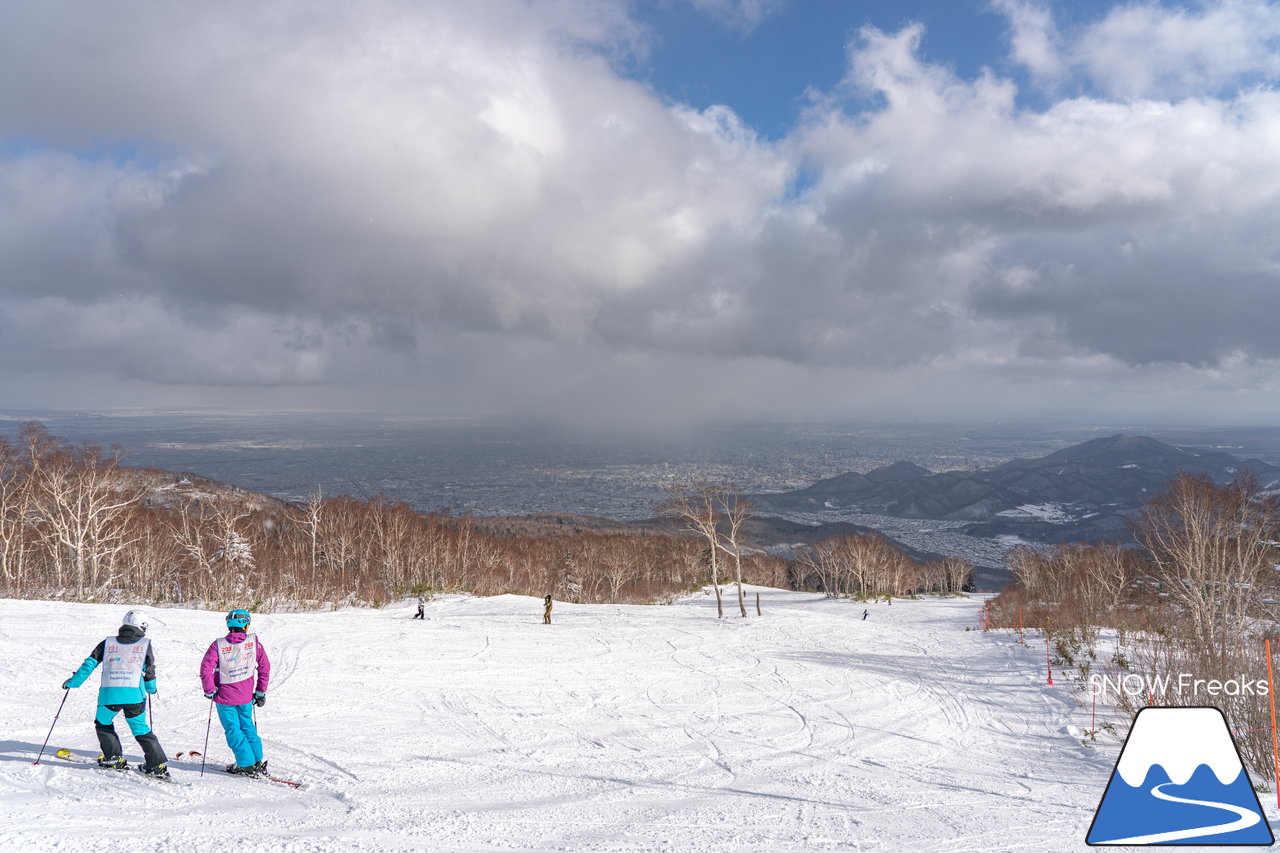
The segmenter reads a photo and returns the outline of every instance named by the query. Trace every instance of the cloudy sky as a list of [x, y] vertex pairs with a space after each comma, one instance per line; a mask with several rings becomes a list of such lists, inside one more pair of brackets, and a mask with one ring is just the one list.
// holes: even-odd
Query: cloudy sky
[[309, 407], [662, 422], [720, 418], [1102, 419], [1275, 422], [1280, 401], [1280, 5], [1259, 0], [1118, 3], [1072, 0], [257, 0], [86, 3], [47, 0], [0, 5], [0, 391], [5, 408], [136, 406]]

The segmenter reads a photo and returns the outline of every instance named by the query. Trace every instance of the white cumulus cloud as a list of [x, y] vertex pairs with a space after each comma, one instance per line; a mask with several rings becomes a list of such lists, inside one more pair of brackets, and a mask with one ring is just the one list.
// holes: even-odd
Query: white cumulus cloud
[[[726, 105], [699, 110], [670, 101], [618, 70], [645, 57], [645, 35], [623, 4], [592, 0], [445, 2], [301, 0], [149, 4], [131, 0], [100, 7], [53, 1], [0, 8], [0, 76], [25, 85], [0, 87], [0, 207], [0, 386], [20, 389], [24, 370], [109, 373], [126, 382], [195, 388], [386, 388], [382, 399], [411, 398], [426, 405], [645, 415], [711, 408], [819, 413], [860, 410], [832, 387], [882, 395], [880, 411], [898, 410], [927, 389], [943, 400], [1000, 400], [993, 388], [1034, 378], [1074, 389], [1132, 387], [1172, 400], [1197, 377], [1218, 389], [1225, 364], [1254, 381], [1280, 354], [1268, 319], [1280, 312], [1280, 95], [1275, 90], [1276, 7], [1246, 0], [1183, 7], [1127, 4], [1072, 29], [1034, 0], [995, 0], [1011, 22], [1010, 58], [1045, 86], [1034, 100], [994, 69], [969, 78], [921, 58], [922, 23], [893, 32], [865, 26], [849, 46], [846, 79], [819, 97], [786, 139], [764, 141]], [[753, 26], [767, 26], [773, 3], [694, 1]]]

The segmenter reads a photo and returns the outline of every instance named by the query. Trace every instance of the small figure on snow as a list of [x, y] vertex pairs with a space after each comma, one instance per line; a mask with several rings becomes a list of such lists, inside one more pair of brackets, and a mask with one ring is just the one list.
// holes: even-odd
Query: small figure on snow
[[426, 600], [425, 593], [418, 595], [417, 604], [417, 610], [414, 619], [423, 619], [425, 622], [425, 611], [424, 611]]
[[270, 671], [269, 659], [256, 634], [247, 633], [251, 619], [248, 610], [234, 609], [226, 615], [227, 635], [213, 642], [205, 654], [200, 667], [200, 675], [204, 696], [215, 703], [228, 745], [235, 757], [236, 762], [225, 769], [230, 773], [253, 776], [266, 772], [267, 766], [253, 716], [253, 706], [262, 707], [265, 703]]
[[168, 778], [167, 759], [157, 737], [151, 730], [145, 715], [147, 695], [157, 692], [155, 662], [150, 640], [144, 637], [148, 624], [141, 610], [129, 610], [115, 636], [106, 638], [96, 646], [74, 674], [62, 684], [64, 689], [78, 688], [101, 663], [102, 667], [95, 727], [101, 750], [98, 762], [101, 767], [124, 770], [127, 766], [113, 721], [117, 713], [123, 712], [131, 732], [144, 751], [145, 763], [138, 769], [149, 775]]
[[864, 621], [868, 618], [869, 612], [867, 609], [864, 609], [864, 612], [862, 616], [863, 621]]
[[552, 612], [553, 601], [552, 596], [549, 594], [544, 597], [544, 617], [543, 624], [552, 624], [551, 614]]

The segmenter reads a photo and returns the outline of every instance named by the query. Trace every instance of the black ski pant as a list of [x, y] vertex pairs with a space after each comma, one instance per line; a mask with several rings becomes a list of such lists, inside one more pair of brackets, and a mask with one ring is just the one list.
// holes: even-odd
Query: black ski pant
[[420, 607], [413, 618], [416, 619], [423, 619], [425, 622], [425, 616], [424, 609]]
[[113, 759], [122, 755], [121, 743], [114, 727], [113, 721], [116, 713], [123, 712], [132, 734], [143, 750], [145, 758], [145, 766], [151, 768], [166, 763], [167, 759], [158, 739], [147, 724], [145, 714], [146, 702], [130, 704], [98, 705], [95, 721], [95, 727], [102, 754], [105, 759]]

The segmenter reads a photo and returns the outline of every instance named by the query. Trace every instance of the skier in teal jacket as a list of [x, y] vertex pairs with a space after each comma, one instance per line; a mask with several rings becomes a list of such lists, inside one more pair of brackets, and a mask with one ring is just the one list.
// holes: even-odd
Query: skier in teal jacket
[[116, 635], [100, 642], [72, 676], [63, 683], [64, 689], [78, 688], [100, 664], [102, 668], [95, 727], [102, 754], [98, 760], [100, 766], [121, 770], [127, 767], [113, 722], [116, 714], [122, 711], [133, 735], [143, 750], [146, 762], [140, 768], [145, 774], [168, 778], [167, 759], [158, 739], [147, 723], [145, 714], [147, 695], [156, 693], [156, 677], [154, 656], [150, 641], [145, 636], [147, 624], [141, 611], [132, 610], [127, 613]]

